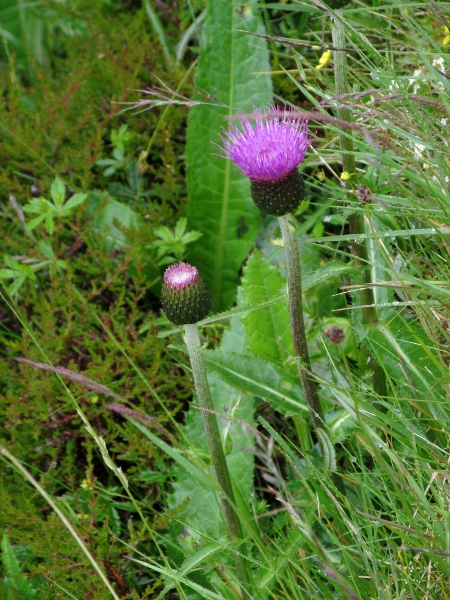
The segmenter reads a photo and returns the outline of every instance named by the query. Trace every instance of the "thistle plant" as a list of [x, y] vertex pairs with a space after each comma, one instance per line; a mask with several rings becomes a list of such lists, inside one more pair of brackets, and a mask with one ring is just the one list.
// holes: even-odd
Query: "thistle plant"
[[[342, 21], [343, 15], [342, 7], [349, 2], [325, 0], [328, 5], [335, 10], [336, 16], [333, 20], [332, 33], [334, 53], [335, 95], [339, 98], [349, 92], [347, 73], [348, 69], [345, 47], [345, 27]], [[369, 262], [367, 245], [365, 239], [358, 240], [352, 243], [352, 249], [356, 259], [356, 263], [363, 268], [363, 287], [360, 293], [362, 317], [363, 324], [367, 326], [374, 325], [378, 322], [378, 317], [372, 285], [372, 277]], [[356, 173], [356, 164], [351, 130], [340, 130], [340, 144], [342, 152], [342, 159], [343, 171], [349, 178]], [[379, 395], [383, 396], [387, 394], [385, 374], [383, 368], [371, 357], [370, 362], [373, 372], [373, 389]], [[364, 214], [356, 209], [349, 217], [349, 225], [350, 233], [360, 236], [365, 234]], [[344, 107], [337, 110], [340, 121], [352, 121], [350, 109]]]
[[175, 324], [184, 326], [185, 340], [190, 359], [196, 392], [202, 416], [209, 452], [217, 481], [220, 487], [219, 497], [228, 534], [232, 541], [241, 543], [235, 559], [237, 573], [243, 597], [249, 599], [249, 574], [240, 520], [235, 510], [235, 496], [223, 448], [218, 425], [214, 409], [201, 350], [199, 332], [197, 322], [206, 317], [211, 307], [211, 297], [197, 269], [189, 264], [181, 262], [171, 266], [165, 271], [161, 298], [164, 310], [169, 320]]
[[334, 454], [326, 430], [324, 417], [312, 371], [307, 342], [304, 322], [300, 255], [294, 226], [295, 222], [291, 214], [303, 201], [305, 188], [303, 178], [298, 169], [311, 143], [307, 131], [307, 123], [296, 116], [293, 108], [281, 112], [278, 107], [269, 106], [263, 114], [255, 108], [256, 125], [247, 119], [243, 120], [240, 127], [231, 124], [230, 132], [223, 130], [222, 141], [222, 155], [232, 160], [250, 180], [252, 197], [256, 205], [267, 214], [278, 217], [285, 251], [289, 298], [290, 322], [298, 371], [313, 428], [321, 447], [325, 463], [328, 469], [335, 470]]

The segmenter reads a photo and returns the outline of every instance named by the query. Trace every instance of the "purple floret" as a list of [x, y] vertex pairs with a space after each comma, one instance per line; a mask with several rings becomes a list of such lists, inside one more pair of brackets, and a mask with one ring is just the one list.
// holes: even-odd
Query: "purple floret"
[[173, 289], [177, 289], [183, 288], [193, 283], [199, 279], [198, 269], [186, 263], [180, 262], [181, 263], [174, 264], [167, 268], [164, 275], [164, 283]]
[[262, 114], [256, 107], [254, 113], [259, 117], [254, 126], [250, 120], [243, 120], [241, 124], [242, 129], [234, 125], [230, 125], [230, 131], [223, 131], [224, 135], [220, 136], [223, 143], [222, 155], [232, 160], [250, 180], [257, 182], [275, 182], [286, 177], [300, 165], [311, 143], [308, 136], [306, 122], [294, 117], [295, 111], [290, 108], [283, 112], [289, 112], [293, 116], [272, 117], [261, 119], [266, 114], [280, 111], [279, 107], [273, 107], [269, 105]]

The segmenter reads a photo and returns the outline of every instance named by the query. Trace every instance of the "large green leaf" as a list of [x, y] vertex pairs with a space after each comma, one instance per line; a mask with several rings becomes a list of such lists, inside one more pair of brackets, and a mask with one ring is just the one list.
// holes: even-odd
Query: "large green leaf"
[[243, 393], [254, 395], [264, 399], [275, 409], [286, 415], [297, 415], [302, 412], [307, 413], [307, 409], [298, 378], [282, 368], [265, 361], [249, 356], [244, 356], [230, 352], [225, 353], [220, 351], [204, 351], [204, 358], [209, 371], [213, 371], [219, 375], [221, 379]]
[[[226, 435], [228, 441], [224, 444], [231, 451], [226, 458], [231, 476], [235, 485], [240, 491], [242, 497], [249, 501], [253, 478], [253, 436], [248, 425], [253, 426], [254, 401], [248, 398], [237, 407], [235, 414], [233, 409], [238, 401], [238, 394], [216, 376], [213, 372], [208, 377], [215, 409], [219, 415], [235, 416], [236, 420], [218, 417], [219, 428], [222, 436]], [[175, 467], [175, 478], [170, 504], [173, 509], [180, 508], [179, 517], [185, 521], [188, 526], [200, 533], [218, 539], [227, 536], [216, 491], [210, 485], [206, 485], [198, 478], [192, 476], [192, 472], [179, 465]], [[192, 446], [192, 452], [202, 457], [208, 457], [208, 452], [201, 411], [192, 407], [187, 414], [184, 434]]]
[[[294, 354], [290, 325], [289, 310], [286, 296], [279, 302], [248, 313], [242, 317], [248, 339], [248, 347], [255, 356], [282, 365], [284, 361]], [[242, 280], [242, 290], [245, 303], [249, 305], [254, 305], [266, 302], [277, 296], [281, 290], [285, 287], [286, 283], [279, 273], [277, 268], [269, 263], [259, 252], [255, 251], [250, 258], [245, 267]]]
[[[209, 573], [211, 560], [224, 564], [232, 564], [231, 554], [220, 550], [221, 545], [224, 551], [229, 542], [217, 492], [210, 483], [192, 475], [192, 468], [185, 469], [179, 461], [174, 469], [174, 481], [172, 485], [172, 493], [169, 497], [169, 509], [178, 516], [176, 521], [172, 521], [170, 536], [181, 554], [188, 558], [188, 562], [184, 562], [181, 570], [184, 575], [207, 586], [212, 584], [218, 590], [223, 585], [213, 572]], [[218, 421], [224, 445], [228, 452], [227, 463], [234, 484], [237, 509], [241, 521], [252, 527], [252, 519], [249, 508], [253, 484], [254, 437], [252, 431], [254, 424], [253, 414], [255, 409], [253, 399], [246, 396], [241, 403], [238, 393], [220, 379], [216, 373], [209, 373], [208, 378], [214, 406], [219, 416]], [[201, 413], [194, 405], [186, 415], [186, 424], [183, 432], [191, 446], [189, 450], [194, 460], [209, 460], [207, 445]], [[218, 541], [219, 545], [203, 555], [198, 555], [198, 563], [208, 561], [205, 572], [198, 570], [200, 565], [191, 564], [192, 556], [196, 549], [203, 546], [208, 540]], [[188, 597], [194, 600], [200, 600], [203, 596], [190, 592]], [[173, 559], [179, 563], [179, 557], [169, 548]], [[212, 559], [211, 555], [218, 552], [219, 556]], [[172, 586], [168, 580], [167, 589]], [[205, 549], [210, 547], [207, 543]], [[212, 466], [210, 470], [213, 476]]]
[[220, 142], [219, 135], [222, 126], [227, 126], [226, 117], [241, 112], [250, 112], [255, 104], [262, 108], [272, 99], [268, 49], [264, 39], [246, 34], [242, 30], [263, 34], [264, 30], [256, 2], [251, 0], [243, 5], [240, 1], [210, 0], [203, 34], [195, 87], [202, 93], [207, 93], [217, 99], [220, 104], [199, 105], [192, 107], [188, 123], [186, 157], [189, 199], [188, 210], [189, 228], [203, 232], [202, 240], [190, 252], [188, 259], [200, 269], [212, 294], [214, 310], [225, 310], [235, 301], [239, 269], [255, 240], [259, 226], [259, 212], [250, 197], [250, 186], [245, 177], [238, 173], [231, 161], [213, 155], [214, 147], [210, 142]]

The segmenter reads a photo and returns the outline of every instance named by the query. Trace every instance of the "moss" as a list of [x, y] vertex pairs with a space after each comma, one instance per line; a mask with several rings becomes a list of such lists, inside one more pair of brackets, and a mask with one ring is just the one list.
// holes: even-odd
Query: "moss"
[[[93, 216], [84, 204], [73, 218], [58, 224], [53, 238], [48, 236], [43, 225], [25, 236], [19, 207], [35, 194], [47, 196], [55, 174], [63, 178], [68, 188], [77, 191], [105, 190], [113, 183], [127, 185], [127, 170], [120, 170], [110, 179], [95, 162], [111, 155], [110, 132], [125, 123], [134, 136], [127, 147], [127, 157], [133, 161], [145, 150], [161, 116], [156, 110], [137, 115], [122, 113], [119, 103], [140, 97], [131, 90], [155, 84], [150, 77], [154, 65], [163, 63], [161, 54], [143, 12], [103, 13], [95, 2], [84, 15], [89, 33], [87, 38], [65, 38], [64, 57], [52, 56], [52, 72], [34, 67], [34, 77], [24, 86], [15, 78], [4, 78], [0, 95], [2, 106], [0, 152], [0, 196], [5, 205], [2, 249], [6, 254], [40, 260], [39, 241], [50, 242], [57, 258], [66, 260], [66, 268], [58, 272], [51, 265], [38, 270], [35, 281], [27, 281], [20, 289], [18, 299], [0, 307], [0, 407], [1, 441], [29, 470], [55, 499], [67, 494], [79, 503], [82, 480], [88, 476], [96, 483], [91, 506], [94, 517], [75, 523], [84, 540], [118, 590], [129, 598], [150, 597], [157, 582], [145, 583], [140, 568], [122, 558], [129, 549], [115, 540], [110, 516], [96, 518], [100, 489], [111, 489], [119, 483], [105, 466], [95, 443], [88, 435], [65, 384], [96, 431], [103, 437], [115, 463], [124, 470], [149, 522], [156, 528], [165, 526], [159, 513], [162, 490], [159, 483], [146, 485], [140, 475], [145, 471], [171, 471], [166, 457], [123, 417], [124, 408], [142, 413], [145, 424], [164, 439], [174, 434], [185, 400], [191, 393], [191, 383], [166, 351], [166, 341], [157, 337], [159, 302], [149, 289], [145, 268], [147, 258], [141, 247], [153, 240], [153, 227], [170, 223], [184, 211], [185, 192], [182, 156], [185, 115], [178, 109], [157, 129], [143, 171], [143, 188], [151, 193], [143, 199], [130, 200], [134, 211], [143, 216], [141, 231], [124, 231], [126, 246], [106, 253], [104, 241], [92, 228]], [[78, 598], [109, 598], [105, 588], [70, 535], [42, 499], [21, 477], [17, 476], [8, 464], [0, 485], [0, 530], [8, 529], [12, 545], [26, 546], [33, 560], [23, 568], [30, 574], [43, 574], [48, 584], [41, 598], [58, 598], [54, 581]], [[126, 505], [117, 509], [122, 539], [152, 554], [154, 549], [137, 515]], [[63, 377], [63, 384], [54, 373], [17, 361], [19, 357], [69, 369], [109, 388], [122, 399], [112, 398]], [[164, 75], [169, 86], [176, 87], [184, 74], [183, 69]], [[9, 201], [10, 193], [16, 199], [16, 209]], [[147, 320], [151, 323], [142, 334], [140, 329]]]
[[[54, 58], [54, 75], [50, 78], [47, 70], [36, 70], [33, 82], [25, 90], [5, 79], [1, 93], [4, 116], [2, 127], [4, 138], [0, 151], [3, 159], [0, 171], [0, 183], [5, 195], [11, 192], [20, 200], [30, 196], [30, 176], [45, 193], [56, 172], [70, 185], [79, 192], [108, 184], [95, 167], [95, 162], [109, 152], [109, 131], [126, 122], [135, 134], [135, 141], [130, 150], [136, 156], [147, 147], [149, 137], [156, 128], [159, 118], [158, 111], [147, 111], [136, 116], [131, 112], [121, 113], [122, 106], [118, 103], [139, 99], [142, 95], [132, 91], [156, 84], [151, 77], [153, 65], [161, 61], [161, 56], [155, 53], [155, 42], [141, 14], [120, 13], [117, 17], [106, 18], [97, 12], [86, 15], [89, 34], [83, 43], [78, 37], [66, 39], [66, 58]], [[155, 196], [174, 203], [166, 216], [171, 216], [179, 201], [178, 193], [183, 197], [182, 165], [177, 160], [172, 140], [183, 127], [184, 114], [180, 110], [172, 112], [170, 120], [156, 134], [148, 160], [149, 166], [146, 172], [146, 188], [156, 185]], [[167, 84], [176, 87], [182, 75], [182, 72], [164, 78]]]

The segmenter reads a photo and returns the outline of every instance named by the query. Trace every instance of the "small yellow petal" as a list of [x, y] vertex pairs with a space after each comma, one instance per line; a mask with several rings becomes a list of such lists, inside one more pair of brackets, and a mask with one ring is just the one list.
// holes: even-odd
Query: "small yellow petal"
[[444, 38], [443, 42], [443, 46], [445, 46], [449, 44], [450, 42], [450, 35], [448, 35]]
[[99, 399], [97, 395], [96, 395], [91, 398], [91, 402], [92, 404], [96, 404], [97, 403]]
[[329, 50], [323, 53], [319, 60], [319, 63], [315, 68], [319, 70], [320, 69], [326, 66], [330, 60], [333, 53]]
[[343, 182], [347, 181], [351, 178], [351, 174], [347, 171], [345, 171], [341, 174], [340, 178]]

